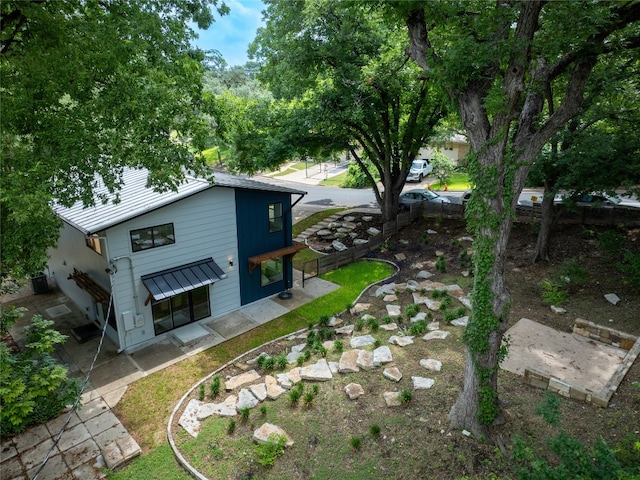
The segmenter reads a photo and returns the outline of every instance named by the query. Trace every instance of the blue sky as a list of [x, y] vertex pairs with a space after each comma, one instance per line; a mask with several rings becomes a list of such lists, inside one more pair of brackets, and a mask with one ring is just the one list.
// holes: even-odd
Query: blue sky
[[194, 44], [204, 50], [218, 50], [230, 66], [243, 65], [247, 62], [247, 47], [254, 40], [257, 29], [262, 25], [262, 11], [265, 7], [261, 0], [224, 0], [230, 9], [230, 13], [223, 17], [216, 16], [216, 20], [208, 30], [197, 30], [199, 37]]

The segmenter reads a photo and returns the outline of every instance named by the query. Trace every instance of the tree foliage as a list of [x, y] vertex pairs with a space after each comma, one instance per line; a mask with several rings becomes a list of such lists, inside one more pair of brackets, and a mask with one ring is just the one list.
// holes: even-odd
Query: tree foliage
[[[398, 15], [406, 22], [409, 39], [407, 52], [426, 74], [440, 81], [457, 106], [473, 152], [469, 164], [471, 180], [477, 189], [467, 207], [467, 219], [475, 234], [475, 271], [471, 318], [464, 335], [467, 354], [464, 388], [449, 415], [451, 427], [466, 428], [481, 438], [490, 434], [489, 426], [501, 421], [497, 384], [498, 365], [506, 353], [502, 338], [509, 325], [510, 296], [505, 281], [505, 251], [512, 225], [516, 203], [532, 164], [548, 141], [580, 112], [584, 92], [592, 70], [604, 56], [614, 56], [638, 46], [640, 35], [640, 2], [462, 2], [433, 1], [429, 2], [392, 2], [391, 15]], [[546, 108], [545, 96], [550, 91], [559, 91], [553, 111]]]
[[[445, 113], [448, 101], [442, 92], [426, 81], [419, 68], [407, 59], [403, 49], [404, 33], [394, 22], [389, 22], [374, 5], [361, 2], [297, 1], [267, 1], [266, 26], [260, 30], [252, 47], [252, 54], [265, 64], [258, 75], [277, 100], [269, 105], [255, 105], [251, 117], [251, 128], [247, 133], [258, 137], [256, 142], [248, 142], [248, 137], [235, 137], [242, 170], [251, 171], [251, 163], [274, 166], [293, 156], [328, 156], [333, 151], [349, 151], [372, 185], [384, 217], [395, 214], [398, 206], [398, 197], [412, 161], [433, 133], [435, 127]], [[377, 175], [384, 186], [384, 196], [374, 181]]]
[[[78, 379], [67, 378], [67, 368], [57, 363], [51, 354], [54, 350], [56, 345], [64, 343], [67, 337], [52, 329], [53, 322], [36, 315], [27, 331], [25, 350], [13, 353], [4, 343], [0, 341], [0, 435], [8, 435], [20, 432], [30, 425], [43, 423], [61, 413], [65, 407], [74, 403], [82, 386]], [[24, 312], [24, 309], [7, 308], [1, 307], [0, 312], [0, 324], [3, 328], [1, 333], [6, 333]]]
[[[2, 235], [2, 277], [10, 273], [17, 276], [38, 272], [46, 261], [46, 248], [55, 244], [59, 226], [50, 209], [51, 201], [69, 205], [81, 199], [87, 206], [94, 202], [93, 189], [98, 184], [107, 185], [112, 192], [118, 191], [124, 167], [146, 167], [150, 172], [149, 185], [159, 189], [173, 188], [183, 179], [185, 167], [201, 172], [205, 163], [194, 157], [193, 150], [201, 149], [209, 127], [200, 114], [204, 108], [200, 62], [205, 55], [189, 46], [195, 34], [188, 25], [192, 20], [204, 29], [214, 20], [210, 5], [216, 5], [217, 0], [191, 0], [107, 2], [73, 0], [69, 1], [4, 1], [0, 4], [1, 26], [0, 74], [2, 81], [0, 100], [2, 123], [0, 142], [2, 185], [0, 204]], [[217, 11], [224, 14], [228, 9], [222, 4]]]

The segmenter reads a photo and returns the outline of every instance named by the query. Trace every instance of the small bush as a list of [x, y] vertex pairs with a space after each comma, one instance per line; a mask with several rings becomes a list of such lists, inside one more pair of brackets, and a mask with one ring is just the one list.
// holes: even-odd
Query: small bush
[[330, 318], [328, 315], [324, 315], [322, 316], [321, 316], [318, 323], [320, 327], [324, 327], [325, 328], [329, 326]]
[[567, 301], [567, 293], [564, 289], [564, 286], [547, 280], [542, 282], [542, 298], [545, 303], [556, 306], [563, 304]]
[[329, 328], [321, 328], [318, 333], [318, 337], [322, 340], [328, 340], [334, 337], [335, 336], [335, 332], [333, 329]]
[[264, 353], [261, 353], [256, 360], [256, 365], [262, 369], [264, 369], [264, 364], [265, 360], [270, 356]]
[[359, 450], [360, 449], [362, 444], [362, 439], [359, 437], [355, 437], [355, 436], [350, 438], [350, 443], [351, 447], [355, 450]]
[[334, 351], [339, 354], [341, 354], [344, 350], [344, 345], [343, 341], [339, 340], [336, 340], [334, 343]]
[[440, 290], [436, 289], [431, 292], [431, 298], [435, 299], [447, 297], [448, 296], [448, 292], [445, 290]]
[[446, 273], [447, 269], [446, 258], [445, 260], [444, 256], [439, 256], [436, 261], [435, 263], [435, 267], [437, 271], [442, 273]]
[[302, 395], [302, 393], [299, 389], [293, 388], [288, 392], [288, 396], [289, 402], [292, 406], [297, 406], [299, 402]]
[[314, 344], [317, 340], [317, 334], [315, 330], [310, 330], [307, 335], [306, 342], [307, 345], [310, 346]]
[[399, 399], [402, 404], [407, 404], [411, 402], [413, 398], [413, 395], [411, 391], [405, 389], [400, 392]]
[[263, 366], [262, 364], [263, 369], [268, 370], [274, 370], [276, 363], [276, 361], [274, 357], [268, 356], [269, 357], [264, 357]]
[[239, 410], [241, 422], [244, 423], [245, 423], [248, 421], [250, 413], [250, 409], [247, 407], [246, 407]]
[[[302, 355], [298, 356], [296, 360], [297, 366], [300, 367], [304, 364], [305, 358], [303, 353]], [[309, 351], [305, 352], [306, 353]]]
[[312, 391], [314, 396], [317, 396], [319, 392], [319, 386], [317, 384], [313, 384], [311, 392]]
[[410, 304], [412, 305], [408, 305], [404, 308], [404, 312], [407, 317], [411, 318], [416, 316], [420, 311], [420, 305], [416, 304]]
[[384, 316], [381, 320], [384, 324], [389, 324], [393, 322], [393, 321], [392, 317], [387, 315], [388, 316]]
[[382, 341], [381, 340], [376, 338], [373, 344], [374, 348], [377, 348], [381, 346], [382, 345]]
[[375, 318], [369, 318], [367, 322], [368, 328], [373, 332], [377, 332], [379, 329], [379, 325]]
[[312, 353], [311, 350], [307, 350], [303, 353], [302, 357], [303, 356], [304, 361], [308, 361], [311, 357]]
[[371, 424], [369, 428], [369, 431], [372, 436], [376, 438], [378, 438], [379, 437], [381, 432], [381, 428], [379, 425], [375, 424]]
[[354, 329], [357, 331], [362, 331], [364, 327], [364, 321], [360, 319], [356, 321], [354, 325]]
[[427, 329], [427, 325], [425, 321], [424, 320], [420, 320], [416, 322], [415, 322], [410, 326], [409, 330], [409, 334], [412, 335], [420, 335], [426, 331]]
[[584, 283], [589, 280], [589, 276], [588, 272], [585, 268], [580, 265], [576, 259], [566, 259], [563, 264], [559, 271], [560, 280], [566, 283], [575, 284], [580, 284]]
[[640, 253], [635, 253], [628, 251], [624, 253], [623, 261], [615, 264], [616, 268], [623, 273], [625, 283], [635, 286], [636, 288], [640, 288]]
[[616, 257], [620, 252], [622, 244], [624, 238], [622, 234], [613, 230], [606, 230], [599, 235], [598, 240], [600, 247], [605, 254], [611, 258]]
[[235, 432], [236, 427], [236, 423], [235, 419], [230, 419], [228, 424], [227, 427], [227, 432], [230, 436], [231, 435]]
[[269, 437], [268, 442], [260, 442], [254, 446], [254, 448], [258, 458], [258, 462], [263, 466], [272, 466], [275, 462], [278, 456], [279, 456], [284, 452], [287, 441], [286, 436], [273, 433]]
[[288, 363], [286, 354], [283, 353], [275, 357], [274, 364], [274, 368], [281, 371], [282, 370], [286, 368]]
[[447, 311], [443, 313], [444, 320], [448, 322], [452, 322], [451, 321], [461, 317], [465, 316], [467, 312], [465, 307], [460, 307], [453, 310]]
[[304, 393], [302, 397], [303, 405], [306, 408], [308, 408], [312, 405], [316, 395], [315, 395], [313, 391], [308, 391]]
[[213, 378], [210, 385], [210, 389], [209, 393], [211, 398], [215, 398], [220, 392], [221, 388], [221, 376], [217, 375], [213, 377]]
[[202, 382], [199, 387], [198, 394], [198, 400], [202, 401], [204, 400], [206, 391], [204, 382], [203, 384]]
[[265, 405], [261, 405], [259, 410], [262, 416], [265, 417], [266, 417], [267, 413], [267, 406]]

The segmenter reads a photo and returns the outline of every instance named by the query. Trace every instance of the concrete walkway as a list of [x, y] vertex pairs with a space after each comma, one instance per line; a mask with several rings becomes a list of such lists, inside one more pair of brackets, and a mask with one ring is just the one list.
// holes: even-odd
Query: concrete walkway
[[[50, 480], [79, 478], [85, 480], [106, 478], [105, 468], [114, 469], [141, 453], [138, 445], [111, 410], [121, 399], [130, 383], [261, 325], [339, 287], [316, 277], [305, 281], [305, 288], [301, 288], [301, 273], [296, 271], [291, 299], [282, 300], [276, 296], [264, 299], [219, 317], [188, 325], [158, 337], [144, 347], [129, 353], [119, 352], [113, 343], [105, 339], [82, 397], [82, 408], [76, 412], [64, 414], [43, 425], [33, 427], [14, 437], [2, 439], [0, 453], [0, 477], [4, 480], [32, 479], [48, 455], [49, 459], [37, 478]], [[98, 348], [99, 337], [80, 344], [71, 333], [72, 328], [88, 323], [83, 313], [63, 294], [57, 288], [46, 294], [33, 295], [29, 288], [25, 288], [17, 295], [2, 298], [2, 304], [22, 306], [29, 310], [10, 332], [18, 344], [24, 343], [24, 327], [29, 324], [33, 315], [38, 314], [55, 321], [55, 328], [70, 338], [57, 348], [56, 355], [59, 361], [69, 366], [69, 376], [85, 380]], [[62, 430], [58, 443], [54, 446], [55, 440]]]

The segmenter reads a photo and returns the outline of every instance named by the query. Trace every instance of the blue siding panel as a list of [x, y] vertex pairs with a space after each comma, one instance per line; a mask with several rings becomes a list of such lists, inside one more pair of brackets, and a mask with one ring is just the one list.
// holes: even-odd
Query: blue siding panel
[[[238, 239], [238, 253], [241, 301], [242, 305], [279, 293], [292, 286], [292, 265], [289, 257], [284, 259], [284, 266], [285, 278], [281, 281], [262, 287], [260, 267], [256, 267], [250, 275], [248, 258], [292, 245], [292, 233], [291, 197], [290, 193], [236, 189], [236, 212]], [[268, 207], [270, 203], [282, 203], [283, 211], [283, 231], [269, 233]]]

